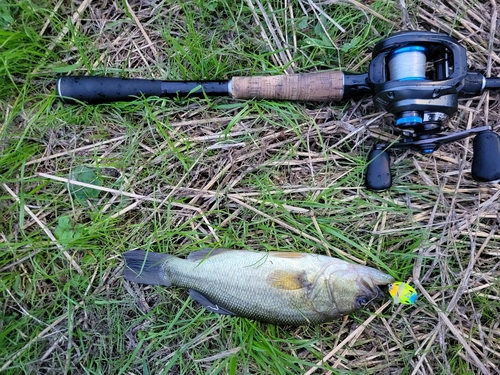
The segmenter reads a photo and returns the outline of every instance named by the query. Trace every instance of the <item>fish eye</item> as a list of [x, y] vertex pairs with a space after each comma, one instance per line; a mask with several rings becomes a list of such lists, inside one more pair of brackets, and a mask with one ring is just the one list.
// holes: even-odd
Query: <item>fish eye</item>
[[363, 307], [369, 303], [370, 299], [365, 296], [359, 296], [358, 298], [357, 296], [356, 303], [357, 305]]

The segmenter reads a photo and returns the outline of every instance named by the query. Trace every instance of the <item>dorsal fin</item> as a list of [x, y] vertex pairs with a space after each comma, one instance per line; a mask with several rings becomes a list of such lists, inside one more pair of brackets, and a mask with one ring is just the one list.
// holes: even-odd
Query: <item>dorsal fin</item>
[[231, 249], [219, 248], [212, 249], [210, 248], [205, 248], [207, 249], [203, 249], [190, 253], [187, 258], [187, 259], [194, 262], [203, 260], [204, 259], [208, 257], [212, 257], [222, 253], [224, 253], [228, 251], [232, 251]]

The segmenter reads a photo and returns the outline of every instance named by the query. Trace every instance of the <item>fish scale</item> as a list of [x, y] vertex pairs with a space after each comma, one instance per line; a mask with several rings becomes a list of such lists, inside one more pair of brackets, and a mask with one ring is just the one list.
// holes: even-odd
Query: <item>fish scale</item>
[[[237, 315], [251, 317], [262, 321], [270, 312], [281, 310], [280, 320], [286, 320], [288, 310], [282, 311], [283, 306], [288, 302], [280, 293], [268, 287], [267, 283], [258, 282], [255, 278], [259, 272], [259, 267], [252, 267], [250, 259], [245, 259], [246, 264], [244, 266], [228, 268], [207, 280], [206, 275], [206, 268], [217, 268], [217, 265], [205, 259], [200, 265], [182, 259], [174, 258], [166, 262], [167, 273], [172, 283], [177, 286], [195, 290], [206, 296], [210, 296], [210, 300], [217, 305], [222, 307], [231, 306], [231, 311]], [[222, 254], [216, 263], [226, 263], [228, 257]], [[258, 298], [259, 304], [251, 303]], [[244, 276], [240, 275], [242, 270], [246, 271]], [[295, 308], [292, 315], [297, 315]], [[260, 253], [257, 261], [262, 257]]]

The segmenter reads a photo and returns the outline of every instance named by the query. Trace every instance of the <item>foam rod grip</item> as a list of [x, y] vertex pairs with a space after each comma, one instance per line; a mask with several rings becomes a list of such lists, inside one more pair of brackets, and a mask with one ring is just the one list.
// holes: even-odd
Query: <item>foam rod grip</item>
[[145, 96], [162, 96], [162, 80], [129, 79], [97, 76], [81, 76], [83, 77], [72, 76], [58, 78], [56, 88], [57, 94], [63, 101], [74, 104], [75, 100], [94, 104], [118, 101], [132, 100], [136, 97]]
[[273, 76], [232, 77], [231, 90], [233, 98], [242, 99], [259, 99], [303, 101], [340, 101], [343, 96], [343, 73], [338, 71], [321, 72]]
[[475, 136], [473, 143], [473, 157], [471, 171], [472, 176], [475, 181], [486, 182], [500, 180], [500, 136], [496, 133], [492, 131], [484, 131]]

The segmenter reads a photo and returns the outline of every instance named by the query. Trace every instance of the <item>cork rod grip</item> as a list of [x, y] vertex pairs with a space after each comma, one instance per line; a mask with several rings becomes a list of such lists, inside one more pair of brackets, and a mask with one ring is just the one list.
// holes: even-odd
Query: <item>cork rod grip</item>
[[231, 83], [231, 93], [233, 98], [242, 99], [260, 99], [283, 100], [318, 101], [340, 101], [343, 96], [343, 73], [339, 71], [329, 71], [325, 72], [320, 72], [299, 74], [272, 76], [233, 77]]

